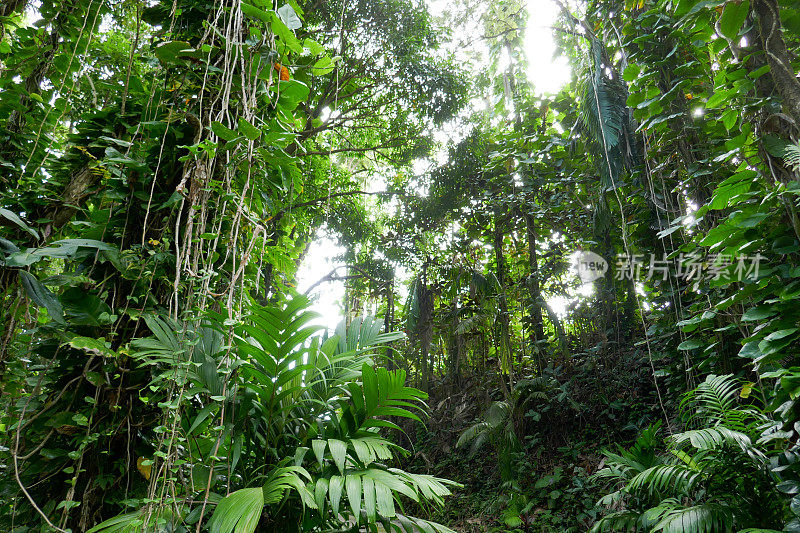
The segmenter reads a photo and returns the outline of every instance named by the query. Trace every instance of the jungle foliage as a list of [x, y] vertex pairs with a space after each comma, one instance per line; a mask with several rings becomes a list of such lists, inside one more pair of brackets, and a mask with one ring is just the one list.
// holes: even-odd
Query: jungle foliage
[[[800, 79], [800, 6], [791, 0], [552, 0], [559, 14], [552, 32], [573, 77], [556, 95], [537, 92], [524, 47], [537, 9], [518, 0], [388, 1], [133, 0], [0, 1], [0, 529], [13, 531], [249, 533], [255, 531], [640, 531], [645, 532], [800, 531]], [[343, 244], [342, 264], [311, 286], [337, 281], [345, 286], [342, 323], [326, 331], [311, 298], [297, 291], [299, 267], [321, 234]], [[574, 264], [588, 250], [608, 261], [609, 269], [586, 284], [575, 275]]]

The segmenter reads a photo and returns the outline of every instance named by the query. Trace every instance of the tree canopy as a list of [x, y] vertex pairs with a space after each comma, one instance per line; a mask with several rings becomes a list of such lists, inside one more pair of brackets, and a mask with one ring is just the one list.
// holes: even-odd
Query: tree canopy
[[[799, 417], [800, 347], [800, 8], [790, 0], [491, 0], [427, 1], [103, 0], [0, 0], [0, 528], [10, 531], [108, 532], [413, 531], [800, 531]], [[529, 44], [533, 32], [548, 32], [572, 74], [556, 94], [538, 90]], [[300, 279], [299, 270], [322, 235], [342, 245], [339, 267], [312, 280]], [[331, 282], [345, 285], [341, 324], [326, 330], [315, 311], [314, 290]], [[539, 28], [551, 8], [557, 17]]]

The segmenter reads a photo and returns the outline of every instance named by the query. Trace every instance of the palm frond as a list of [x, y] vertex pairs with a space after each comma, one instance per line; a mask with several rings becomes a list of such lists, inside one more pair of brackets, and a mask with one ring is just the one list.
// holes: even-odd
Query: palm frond
[[398, 514], [394, 520], [384, 525], [384, 529], [388, 532], [395, 533], [456, 533], [455, 531], [447, 527], [437, 523], [418, 518], [410, 517]]
[[598, 166], [604, 188], [608, 190], [618, 187], [620, 173], [627, 164], [627, 157], [632, 151], [627, 140], [631, 138], [626, 100], [626, 91], [624, 85], [607, 74], [608, 65], [603, 60], [602, 43], [593, 38], [590, 43], [590, 56], [587, 60], [587, 67], [580, 84], [581, 96], [581, 117], [593, 140], [597, 152]]
[[606, 458], [606, 467], [600, 470], [591, 477], [595, 479], [609, 479], [628, 482], [636, 475], [663, 462], [661, 458], [656, 454], [656, 448], [660, 441], [659, 434], [661, 424], [659, 422], [649, 426], [641, 433], [634, 444], [629, 450], [619, 447], [619, 453], [614, 453], [605, 449], [602, 453]]
[[405, 306], [404, 312], [406, 319], [406, 331], [416, 331], [419, 323], [421, 314], [420, 301], [418, 293], [419, 289], [419, 282], [416, 278], [410, 287], [408, 299]]
[[365, 523], [373, 524], [398, 517], [395, 505], [401, 505], [399, 497], [404, 496], [418, 503], [425, 501], [441, 506], [443, 502], [443, 497], [450, 494], [449, 486], [461, 486], [433, 476], [412, 474], [399, 469], [374, 466], [367, 469], [349, 469], [340, 474], [335, 474], [328, 478], [320, 478], [315, 485], [315, 500], [320, 509], [327, 499], [336, 515], [344, 511], [341, 504], [343, 495], [346, 496], [350, 514], [355, 517], [361, 517]]
[[800, 145], [792, 143], [787, 145], [784, 151], [783, 156], [785, 161], [787, 165], [791, 166], [793, 171], [797, 172], [800, 168]]
[[513, 430], [513, 422], [511, 418], [514, 407], [509, 401], [497, 401], [492, 403], [485, 413], [483, 420], [471, 426], [462, 433], [455, 446], [459, 448], [471, 443], [470, 456], [474, 455], [486, 441], [491, 440], [497, 442], [502, 438], [507, 439], [508, 443], [512, 448], [517, 448], [518, 440]]
[[659, 465], [649, 468], [633, 477], [627, 485], [626, 490], [632, 493], [643, 490], [651, 494], [667, 492], [679, 493], [683, 494], [691, 490], [702, 474], [696, 469], [684, 464], [674, 464], [672, 465]]
[[455, 330], [455, 334], [461, 335], [465, 334], [488, 323], [493, 321], [494, 317], [483, 313], [477, 313], [472, 316], [467, 317], [459, 321], [458, 325]]
[[312, 479], [306, 470], [298, 466], [285, 466], [276, 468], [270, 473], [263, 487], [247, 488], [235, 491], [219, 501], [211, 518], [208, 525], [210, 533], [251, 533], [255, 531], [264, 507], [280, 502], [286, 492], [292, 490], [297, 492], [303, 507], [316, 508], [316, 501], [304, 483]]
[[485, 421], [481, 421], [467, 428], [459, 437], [456, 444], [456, 448], [460, 448], [472, 442], [480, 435], [487, 432], [491, 429], [490, 425]]
[[264, 507], [264, 492], [261, 487], [237, 490], [219, 501], [208, 526], [210, 533], [253, 533], [256, 528]]
[[589, 533], [624, 532], [629, 532], [636, 531], [639, 518], [639, 513], [628, 510], [624, 510], [611, 513], [603, 517], [594, 524]]
[[134, 533], [141, 531], [141, 527], [143, 523], [142, 510], [119, 515], [104, 521], [88, 530], [87, 533]]
[[732, 526], [732, 512], [724, 506], [706, 503], [690, 507], [664, 508], [660, 518], [652, 530], [653, 532], [676, 533], [711, 533], [729, 531]]
[[685, 394], [679, 405], [681, 412], [691, 420], [708, 425], [724, 422], [727, 413], [735, 409], [737, 401], [737, 394], [740, 387], [738, 381], [731, 375], [708, 375], [704, 382]]
[[705, 451], [712, 450], [727, 445], [733, 446], [738, 448], [752, 457], [762, 462], [766, 463], [766, 458], [762, 452], [753, 446], [752, 442], [749, 436], [743, 433], [729, 429], [723, 426], [717, 426], [715, 427], [692, 430], [676, 434], [671, 437], [671, 441], [678, 446], [684, 445], [687, 442], [696, 449]]

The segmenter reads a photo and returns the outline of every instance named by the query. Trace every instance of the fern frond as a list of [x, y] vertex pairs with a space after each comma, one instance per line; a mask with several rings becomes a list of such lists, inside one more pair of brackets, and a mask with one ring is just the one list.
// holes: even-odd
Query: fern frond
[[765, 455], [753, 445], [749, 436], [743, 433], [729, 429], [723, 426], [691, 430], [673, 435], [671, 439], [675, 445], [680, 446], [688, 442], [690, 445], [699, 450], [707, 451], [712, 450], [728, 445], [738, 448], [760, 462], [765, 463], [767, 459]]
[[740, 387], [738, 381], [731, 375], [712, 375], [706, 377], [705, 381], [692, 390], [685, 394], [679, 406], [682, 413], [689, 419], [705, 425], [717, 424], [726, 421], [726, 414], [736, 408], [737, 396]]
[[649, 468], [633, 477], [627, 485], [626, 490], [633, 493], [641, 490], [645, 490], [650, 494], [666, 492], [672, 492], [685, 493], [691, 490], [694, 485], [700, 478], [700, 472], [684, 464], [676, 464], [672, 465], [660, 465]]
[[472, 442], [481, 434], [487, 432], [490, 428], [489, 424], [484, 421], [477, 423], [465, 430], [460, 436], [455, 447], [460, 448]]
[[785, 149], [783, 155], [786, 164], [792, 167], [792, 170], [797, 173], [800, 168], [800, 145], [796, 144], [788, 144]]

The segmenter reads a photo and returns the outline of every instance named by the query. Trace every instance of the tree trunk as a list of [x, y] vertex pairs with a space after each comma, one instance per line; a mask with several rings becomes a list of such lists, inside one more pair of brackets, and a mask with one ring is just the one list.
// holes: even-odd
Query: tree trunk
[[[392, 332], [394, 327], [394, 274], [392, 271], [392, 276], [387, 285], [387, 304], [385, 316], [385, 325], [384, 329], [386, 333]], [[386, 365], [387, 369], [392, 370], [396, 368], [392, 355], [393, 349], [393, 343], [387, 343], [385, 353]]]
[[537, 369], [541, 372], [544, 366], [544, 361], [541, 353], [539, 341], [545, 340], [542, 310], [542, 300], [540, 284], [540, 278], [538, 266], [537, 243], [537, 236], [534, 216], [529, 213], [525, 213], [524, 217], [526, 225], [527, 238], [528, 242], [529, 262], [530, 273], [528, 279], [528, 286], [531, 303], [529, 309], [531, 317], [530, 344], [532, 355], [536, 358]]
[[463, 348], [463, 336], [457, 332], [459, 322], [458, 313], [459, 315], [458, 297], [456, 296], [451, 305], [451, 313], [453, 317], [451, 323], [450, 347], [449, 352], [448, 372], [451, 382], [456, 388], [460, 387], [461, 379], [460, 369], [461, 361], [461, 355]]
[[499, 302], [500, 337], [498, 358], [501, 363], [501, 375], [502, 373], [504, 356], [508, 374], [510, 387], [513, 390], [514, 377], [513, 362], [513, 354], [510, 337], [510, 318], [508, 304], [505, 291], [506, 263], [503, 248], [503, 236], [502, 229], [503, 225], [498, 211], [495, 211], [494, 226], [493, 245], [495, 254], [496, 266], [496, 275], [500, 289]]
[[777, 0], [754, 0], [752, 9], [758, 17], [759, 39], [770, 68], [770, 74], [783, 103], [784, 109], [794, 120], [796, 126], [800, 126], [800, 82], [796, 77], [783, 36]]

